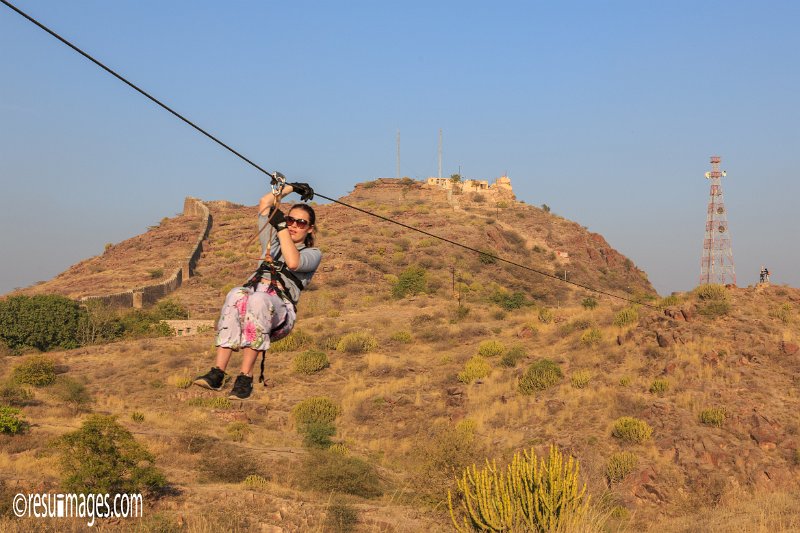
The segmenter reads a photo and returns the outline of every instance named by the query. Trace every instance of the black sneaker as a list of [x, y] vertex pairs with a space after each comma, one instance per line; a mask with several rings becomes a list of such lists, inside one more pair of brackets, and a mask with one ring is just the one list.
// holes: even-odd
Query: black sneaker
[[252, 383], [254, 377], [243, 374], [239, 374], [236, 379], [232, 390], [229, 396], [230, 399], [246, 400], [250, 397], [253, 387]]
[[192, 383], [201, 387], [217, 391], [222, 389], [225, 379], [225, 372], [216, 367], [212, 367], [210, 371], [204, 375], [197, 377]]

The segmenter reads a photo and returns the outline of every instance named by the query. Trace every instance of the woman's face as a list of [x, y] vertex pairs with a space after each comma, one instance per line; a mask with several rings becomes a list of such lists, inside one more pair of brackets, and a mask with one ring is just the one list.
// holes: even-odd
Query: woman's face
[[292, 241], [299, 244], [303, 242], [309, 233], [313, 233], [314, 229], [310, 224], [309, 215], [303, 208], [293, 208], [286, 217], [287, 223], [287, 227], [291, 237]]

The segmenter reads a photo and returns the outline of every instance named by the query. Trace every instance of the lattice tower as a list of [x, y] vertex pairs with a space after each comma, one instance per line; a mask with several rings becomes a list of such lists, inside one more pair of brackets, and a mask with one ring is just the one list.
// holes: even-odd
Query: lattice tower
[[726, 176], [726, 172], [719, 169], [721, 158], [717, 156], [711, 156], [711, 171], [705, 173], [705, 177], [711, 182], [701, 266], [700, 284], [716, 283], [721, 284], [736, 284], [736, 278], [729, 229], [721, 184], [721, 179]]

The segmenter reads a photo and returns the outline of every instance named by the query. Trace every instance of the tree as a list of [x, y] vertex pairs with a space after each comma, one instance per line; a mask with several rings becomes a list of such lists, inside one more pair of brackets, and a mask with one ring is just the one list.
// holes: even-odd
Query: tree
[[56, 295], [36, 295], [32, 296], [12, 296], [0, 302], [0, 338], [13, 350], [25, 347], [32, 347], [44, 351], [59, 347], [69, 349], [79, 346], [78, 330], [82, 312], [78, 303], [65, 297]]
[[93, 415], [88, 417], [79, 429], [64, 435], [55, 442], [61, 456], [62, 482], [64, 490], [77, 493], [106, 493], [113, 494], [143, 492], [141, 491], [158, 492], [167, 485], [164, 476], [154, 465], [154, 457], [147, 449], [136, 441], [131, 433], [117, 422], [115, 416]]

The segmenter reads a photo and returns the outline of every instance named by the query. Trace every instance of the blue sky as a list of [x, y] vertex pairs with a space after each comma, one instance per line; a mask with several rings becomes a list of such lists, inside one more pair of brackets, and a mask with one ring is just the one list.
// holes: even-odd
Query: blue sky
[[[661, 294], [693, 288], [698, 282], [708, 186], [703, 176], [712, 154], [720, 155], [728, 174], [723, 183], [740, 286], [756, 282], [761, 263], [771, 268], [774, 282], [800, 286], [796, 240], [800, 127], [800, 35], [800, 4], [793, 2], [470, 2], [262, 2], [46, 1], [16, 0], [16, 5], [264, 166], [307, 181], [328, 197], [344, 195], [359, 181], [395, 175], [395, 135], [401, 130], [402, 174], [419, 179], [436, 174], [438, 129], [444, 130], [444, 173], [491, 180], [507, 171], [519, 199], [535, 205], [546, 203], [557, 213], [598, 232], [645, 271]], [[0, 5], [0, 251], [0, 293], [50, 277], [83, 258], [101, 253], [106, 242], [119, 242], [180, 211], [184, 195], [252, 204], [265, 188], [264, 177], [9, 10]]]

